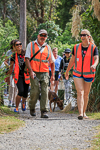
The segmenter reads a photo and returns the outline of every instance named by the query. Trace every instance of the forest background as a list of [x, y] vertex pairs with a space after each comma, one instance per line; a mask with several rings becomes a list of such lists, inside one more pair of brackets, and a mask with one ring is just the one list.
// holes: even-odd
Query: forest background
[[[47, 43], [52, 47], [50, 48], [57, 47], [58, 49], [58, 54], [62, 56], [62, 54], [66, 48], [70, 48], [72, 50], [73, 47], [75, 43], [77, 43], [81, 42], [79, 34], [80, 34], [81, 30], [85, 28], [89, 30], [92, 36], [99, 51], [99, 57], [100, 55], [100, 4], [99, 0], [47, 0], [26, 0], [26, 4], [27, 8], [26, 11], [26, 15], [27, 29], [26, 27], [27, 38], [26, 42], [27, 44], [31, 41], [35, 40], [38, 34], [38, 31], [43, 28], [47, 30], [48, 34], [48, 36]], [[6, 51], [9, 50], [9, 45], [11, 40], [15, 39], [19, 39], [20, 33], [20, 0], [0, 0], [0, 66], [4, 60]], [[88, 108], [89, 111], [99, 111], [100, 109], [100, 62], [97, 67], [96, 76], [91, 88], [89, 101]], [[0, 68], [0, 83], [4, 80], [5, 76], [3, 70], [4, 72], [4, 68]], [[3, 83], [2, 82], [1, 87], [5, 84]], [[25, 2], [24, 0], [23, 3]]]

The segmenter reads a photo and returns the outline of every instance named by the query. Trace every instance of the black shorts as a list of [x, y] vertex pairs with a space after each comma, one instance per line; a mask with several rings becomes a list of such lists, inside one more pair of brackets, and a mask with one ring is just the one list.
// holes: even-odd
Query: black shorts
[[[58, 81], [59, 71], [55, 71], [55, 81]], [[51, 72], [52, 71], [49, 71], [49, 75], [51, 79], [51, 74], [52, 76]]]
[[25, 81], [24, 77], [19, 75], [19, 78], [17, 83], [18, 93], [19, 96], [24, 96], [22, 97], [27, 98], [28, 94], [29, 84], [26, 84]]

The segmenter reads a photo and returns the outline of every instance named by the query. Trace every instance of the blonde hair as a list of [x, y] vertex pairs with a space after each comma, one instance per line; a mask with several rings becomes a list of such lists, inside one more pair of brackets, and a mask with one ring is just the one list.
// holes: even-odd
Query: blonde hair
[[89, 30], [85, 29], [84, 29], [80, 32], [84, 31], [90, 36], [89, 41], [94, 44], [94, 41], [91, 35]]
[[56, 47], [54, 47], [52, 51], [53, 52], [56, 48], [58, 52], [58, 48]]

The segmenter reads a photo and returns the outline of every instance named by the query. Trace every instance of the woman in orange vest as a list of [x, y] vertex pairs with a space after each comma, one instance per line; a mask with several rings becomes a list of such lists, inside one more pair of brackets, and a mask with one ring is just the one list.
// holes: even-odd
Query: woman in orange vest
[[82, 30], [80, 35], [82, 43], [76, 44], [73, 49], [72, 53], [72, 57], [70, 61], [65, 75], [67, 81], [68, 77], [68, 73], [74, 64], [73, 71], [73, 76], [75, 85], [77, 92], [77, 102], [79, 113], [78, 119], [80, 120], [84, 119], [82, 118], [88, 119], [88, 117], [85, 112], [87, 107], [88, 101], [88, 97], [92, 83], [95, 77], [95, 75], [96, 67], [99, 61], [98, 50], [94, 43], [94, 42], [90, 33], [87, 29], [83, 29], [85, 30]]
[[22, 49], [22, 44], [19, 40], [15, 40], [14, 43], [14, 44], [16, 51], [12, 56], [11, 58], [10, 69], [10, 74], [12, 71], [14, 66], [14, 82], [16, 83], [18, 90], [18, 95], [16, 97], [16, 109], [15, 107], [14, 112], [19, 112], [18, 107], [22, 97], [22, 110], [25, 111], [26, 109], [25, 102], [28, 95], [28, 91], [29, 87], [30, 79], [29, 75], [28, 75], [24, 73], [25, 63], [25, 50]]

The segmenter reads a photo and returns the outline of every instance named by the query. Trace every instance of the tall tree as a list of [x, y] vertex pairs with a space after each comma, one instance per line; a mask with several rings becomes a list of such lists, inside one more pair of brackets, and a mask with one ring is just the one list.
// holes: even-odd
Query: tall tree
[[59, 2], [59, 5], [56, 10], [57, 14], [58, 19], [57, 17], [56, 22], [56, 23], [60, 25], [60, 29], [61, 28], [64, 30], [66, 26], [66, 23], [70, 21], [69, 20], [72, 16], [70, 12], [70, 9], [74, 6], [75, 2], [72, 0], [68, 1], [70, 0], [62, 0], [60, 4]]
[[13, 21], [14, 24], [17, 25], [18, 30], [19, 28], [19, 0], [0, 0], [0, 16], [2, 20], [3, 18], [3, 24], [5, 27], [5, 22], [7, 22], [7, 20], [11, 19], [9, 20]]
[[19, 38], [22, 43], [22, 48], [25, 49], [26, 47], [26, 0], [20, 0], [20, 37]]
[[49, 20], [52, 20], [52, 17], [54, 20], [55, 15], [56, 17], [55, 8], [57, 7], [59, 0], [47, 0], [49, 1], [45, 0], [30, 0], [32, 1], [28, 0], [27, 1], [27, 9], [28, 11], [31, 15], [37, 22], [37, 26], [38, 25], [45, 22]]

